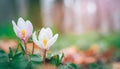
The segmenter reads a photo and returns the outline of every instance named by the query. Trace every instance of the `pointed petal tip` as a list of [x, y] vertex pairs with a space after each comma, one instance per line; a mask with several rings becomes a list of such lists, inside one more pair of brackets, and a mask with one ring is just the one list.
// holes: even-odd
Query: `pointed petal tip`
[[13, 27], [17, 26], [16, 25], [15, 21], [13, 19], [12, 22]]
[[26, 20], [26, 22], [31, 23], [30, 20]]
[[58, 34], [56, 34], [48, 41], [47, 48], [50, 48], [56, 41], [58, 37]]
[[14, 22], [14, 20], [11, 21]]
[[21, 17], [18, 18], [18, 23], [20, 21], [25, 22], [23, 18]]
[[24, 19], [21, 17], [19, 17], [19, 19]]
[[12, 24], [15, 23], [14, 19], [13, 21], [12, 19]]
[[44, 26], [43, 28], [42, 26], [41, 30], [45, 30]]
[[52, 32], [51, 28], [49, 27], [47, 27], [46, 30]]
[[46, 29], [50, 29], [51, 31], [51, 28], [50, 27], [46, 27]]
[[54, 38], [55, 42], [57, 40], [59, 35], [57, 34], [55, 34], [53, 38]]
[[33, 27], [32, 23], [28, 20], [26, 20], [26, 26], [28, 26], [28, 30], [33, 31]]
[[59, 34], [55, 34], [55, 35], [58, 39]]
[[36, 31], [32, 34], [35, 35], [36, 35]]
[[41, 27], [40, 34], [38, 35], [42, 34], [46, 31], [44, 27], [42, 29]]

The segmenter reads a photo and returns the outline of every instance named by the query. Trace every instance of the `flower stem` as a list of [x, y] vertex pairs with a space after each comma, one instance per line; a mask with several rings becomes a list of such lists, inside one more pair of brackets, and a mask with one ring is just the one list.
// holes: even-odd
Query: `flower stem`
[[32, 54], [34, 53], [34, 41], [33, 43]]
[[30, 58], [27, 52], [27, 42], [26, 44], [25, 40], [23, 40], [23, 43], [25, 47], [25, 56], [28, 60], [29, 62], [30, 60]]
[[43, 54], [43, 59], [45, 65], [46, 54], [47, 50], [45, 48]]
[[25, 40], [23, 40], [23, 43], [25, 47], [25, 52], [27, 55], [27, 48]]

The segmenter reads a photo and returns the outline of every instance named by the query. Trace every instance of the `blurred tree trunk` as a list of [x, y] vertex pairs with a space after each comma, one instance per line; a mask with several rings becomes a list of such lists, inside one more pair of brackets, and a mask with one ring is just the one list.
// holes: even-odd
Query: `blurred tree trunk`
[[63, 8], [64, 10], [63, 5], [63, 0], [57, 0], [54, 2], [54, 6], [52, 10], [52, 16], [53, 22], [55, 26], [61, 34], [62, 33], [64, 32], [63, 20], [64, 18], [64, 12]]
[[42, 26], [42, 22], [41, 9], [41, 0], [28, 0], [29, 4], [28, 5], [28, 15], [29, 21], [30, 19], [34, 26], [36, 26], [37, 28], [41, 28]]
[[9, 1], [11, 0], [0, 0], [0, 27], [4, 26], [8, 23], [11, 22], [12, 19], [16, 17], [17, 12], [16, 11], [16, 6], [15, 8], [16, 5], [15, 0]]

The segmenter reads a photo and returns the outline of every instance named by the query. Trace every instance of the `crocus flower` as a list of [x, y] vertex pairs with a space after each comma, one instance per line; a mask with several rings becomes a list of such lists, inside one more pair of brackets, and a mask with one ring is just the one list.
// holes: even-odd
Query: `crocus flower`
[[16, 25], [15, 21], [12, 20], [13, 27], [14, 31], [16, 34], [20, 39], [25, 41], [26, 42], [27, 42], [29, 38], [32, 34], [33, 28], [32, 23], [28, 20], [24, 21], [23, 18], [20, 17], [18, 20], [17, 24]]
[[38, 37], [37, 39], [36, 32], [34, 32], [32, 38], [34, 43], [41, 48], [45, 50], [49, 50], [50, 47], [54, 44], [58, 37], [58, 34], [56, 34], [53, 36], [52, 30], [49, 28], [42, 28], [40, 32], [38, 33]]

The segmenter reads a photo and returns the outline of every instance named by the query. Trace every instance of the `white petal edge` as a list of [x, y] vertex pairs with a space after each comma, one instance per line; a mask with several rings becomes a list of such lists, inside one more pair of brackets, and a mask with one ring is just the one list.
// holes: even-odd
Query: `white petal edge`
[[20, 29], [25, 29], [26, 27], [24, 19], [23, 19], [21, 16], [18, 20], [17, 24]]
[[46, 32], [48, 35], [48, 39], [51, 39], [53, 36], [52, 30], [48, 27], [47, 29], [46, 27]]
[[38, 38], [40, 41], [43, 41], [44, 38], [48, 39], [48, 34], [46, 33], [46, 29], [44, 28], [42, 28], [39, 33]]
[[49, 49], [56, 41], [58, 37], [58, 34], [55, 34], [57, 35], [53, 35], [55, 36], [53, 37], [48, 41], [47, 45], [47, 49]]
[[36, 32], [34, 32], [32, 36], [33, 42], [39, 47], [43, 49], [44, 49], [44, 47], [41, 42], [37, 40]]
[[22, 36], [19, 28], [16, 24], [14, 20], [12, 20], [13, 28], [16, 35], [20, 38], [22, 38]]
[[33, 31], [33, 27], [32, 23], [28, 20], [26, 22], [27, 27], [28, 25], [30, 29], [28, 30], [32, 29], [30, 30]]
[[43, 34], [41, 33], [45, 32], [45, 28], [42, 28], [39, 33], [39, 34]]
[[25, 24], [26, 24], [26, 31], [28, 36], [31, 36], [33, 31], [33, 25], [32, 24], [28, 19]]

